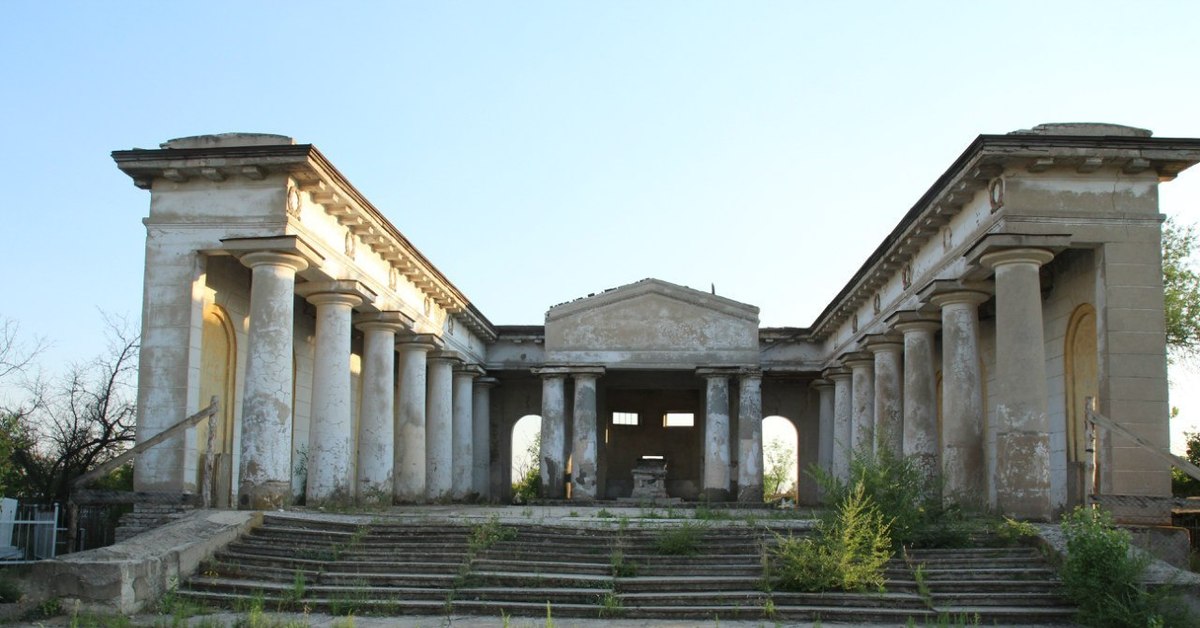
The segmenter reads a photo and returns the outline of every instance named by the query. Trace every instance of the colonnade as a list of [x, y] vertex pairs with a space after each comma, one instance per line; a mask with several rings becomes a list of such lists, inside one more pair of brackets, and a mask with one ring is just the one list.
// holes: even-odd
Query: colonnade
[[[946, 499], [969, 505], [988, 506], [1016, 516], [1046, 519], [1053, 515], [1050, 463], [1050, 434], [1039, 267], [1055, 257], [1047, 249], [1022, 247], [981, 251], [977, 263], [995, 273], [994, 289], [952, 281], [934, 281], [922, 291], [920, 309], [895, 313], [886, 320], [886, 333], [866, 336], [862, 349], [844, 353], [813, 383], [819, 394], [821, 437], [817, 454], [820, 464], [838, 478], [848, 478], [851, 452], [885, 448], [896, 455], [912, 456], [927, 476], [940, 482]], [[995, 294], [995, 383], [985, 399], [979, 340], [979, 306]], [[934, 332], [942, 331], [942, 385], [941, 426], [938, 430]], [[992, 409], [992, 425], [988, 425], [984, 402]]]
[[[598, 497], [598, 443], [597, 380], [606, 372], [602, 366], [536, 368], [532, 371], [542, 379], [542, 415], [539, 460], [543, 496], [554, 499], [566, 498], [565, 485], [568, 453], [571, 459], [572, 500], [590, 500]], [[730, 378], [738, 377], [737, 487], [738, 501], [756, 502], [762, 500], [762, 425], [761, 372], [754, 369], [720, 368], [697, 368], [697, 375], [706, 380], [706, 404], [702, 485], [705, 496], [715, 501], [729, 500], [733, 477]], [[574, 381], [574, 397], [570, 408], [571, 444], [567, 443], [568, 414], [565, 390], [567, 377]]]
[[[296, 273], [308, 267], [308, 259], [293, 252], [255, 251], [242, 254], [240, 260], [251, 269], [252, 277], [242, 418], [239, 508], [276, 509], [291, 501], [293, 395], [294, 297], [297, 293], [316, 307], [316, 329], [305, 498], [308, 504], [418, 502], [489, 495], [489, 390], [497, 381], [483, 376], [483, 368], [466, 362], [458, 352], [442, 350], [443, 343], [436, 336], [413, 333], [413, 319], [396, 310], [354, 314], [354, 308], [375, 298], [374, 293], [358, 281], [315, 281], [296, 285]], [[351, 377], [351, 337], [354, 327], [363, 332], [362, 390], [357, 435], [354, 431]]]

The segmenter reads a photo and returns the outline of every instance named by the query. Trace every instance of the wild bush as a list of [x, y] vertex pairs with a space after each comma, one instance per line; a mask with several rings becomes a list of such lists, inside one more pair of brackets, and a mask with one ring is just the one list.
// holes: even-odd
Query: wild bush
[[821, 591], [835, 589], [854, 591], [883, 588], [885, 565], [892, 555], [892, 541], [890, 537], [890, 524], [860, 482], [838, 501], [835, 517], [819, 524], [816, 534], [811, 537], [780, 537], [771, 553], [775, 587], [795, 591]]
[[1130, 533], [1114, 526], [1110, 514], [1098, 508], [1079, 507], [1062, 520], [1061, 527], [1067, 542], [1067, 553], [1061, 566], [1061, 576], [1068, 594], [1078, 607], [1078, 620], [1084, 625], [1108, 628], [1127, 627], [1195, 625], [1177, 600], [1168, 599], [1165, 593], [1149, 591], [1141, 580], [1151, 560], [1145, 555], [1131, 551]]

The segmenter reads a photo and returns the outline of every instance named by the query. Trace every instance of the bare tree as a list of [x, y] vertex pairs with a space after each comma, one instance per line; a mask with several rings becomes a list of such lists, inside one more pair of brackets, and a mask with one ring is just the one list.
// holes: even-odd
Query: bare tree
[[71, 482], [86, 471], [118, 455], [133, 443], [136, 414], [134, 401], [139, 339], [129, 331], [125, 321], [107, 317], [109, 344], [105, 353], [89, 362], [74, 365], [59, 377], [49, 380], [40, 377], [27, 385], [28, 399], [24, 406], [8, 411], [15, 416], [19, 433], [12, 459], [23, 479], [25, 497], [46, 501], [65, 501], [69, 496]]

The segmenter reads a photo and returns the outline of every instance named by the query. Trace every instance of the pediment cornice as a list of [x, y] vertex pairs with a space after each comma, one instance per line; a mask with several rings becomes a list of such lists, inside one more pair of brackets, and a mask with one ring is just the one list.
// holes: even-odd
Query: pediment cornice
[[640, 281], [604, 291], [551, 307], [546, 314], [546, 321], [550, 322], [588, 310], [606, 307], [622, 302], [649, 295], [657, 295], [699, 307], [719, 312], [729, 316], [758, 323], [759, 308], [754, 306], [709, 293], [653, 278], [648, 278]]

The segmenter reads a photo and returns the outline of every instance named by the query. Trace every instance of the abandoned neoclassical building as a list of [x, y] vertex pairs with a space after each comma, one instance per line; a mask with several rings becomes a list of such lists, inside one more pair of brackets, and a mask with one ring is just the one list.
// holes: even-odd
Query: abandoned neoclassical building
[[[1169, 466], [1117, 434], [1102, 433], [1093, 459], [1083, 420], [1085, 398], [1095, 397], [1101, 412], [1158, 446], [1169, 443], [1158, 186], [1200, 160], [1200, 140], [1155, 138], [1147, 131], [1110, 124], [1057, 124], [975, 139], [929, 188], [809, 327], [760, 328], [757, 307], [655, 279], [645, 279], [549, 308], [543, 325], [496, 326], [314, 147], [276, 135], [230, 134], [173, 139], [159, 149], [115, 151], [116, 165], [149, 193], [137, 436], [143, 441], [219, 397], [221, 413], [211, 436], [203, 424], [139, 457], [135, 477], [138, 490], [195, 492], [205, 479], [201, 460], [210, 450], [217, 505], [269, 509], [294, 502], [397, 502], [509, 497], [512, 425], [524, 415], [541, 416], [541, 470], [546, 497], [584, 500], [626, 498], [643, 455], [666, 460], [666, 494], [687, 499], [756, 501], [762, 498], [762, 417], [786, 416], [799, 433], [798, 462], [845, 475], [851, 448], [878, 447], [913, 456], [942, 482], [946, 495], [1020, 517], [1045, 518], [1085, 498], [1086, 476], [1095, 478], [1098, 492], [1121, 495], [1168, 495]], [[817, 501], [816, 485], [802, 478], [800, 500]]]

